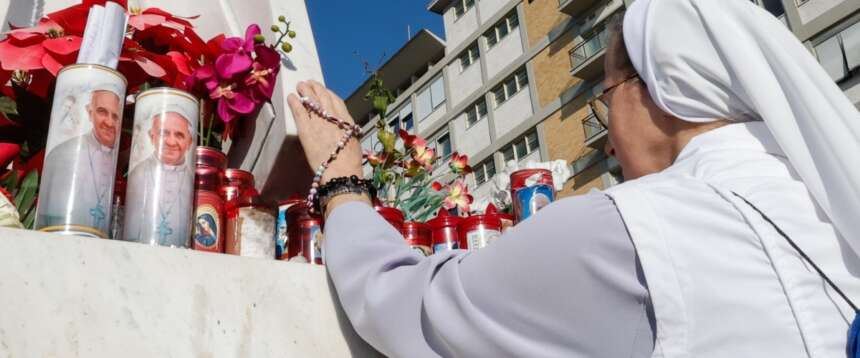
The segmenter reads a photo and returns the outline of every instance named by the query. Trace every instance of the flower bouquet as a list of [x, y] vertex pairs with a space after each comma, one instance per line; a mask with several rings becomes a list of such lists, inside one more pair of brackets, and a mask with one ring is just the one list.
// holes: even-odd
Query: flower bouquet
[[[403, 212], [406, 221], [424, 222], [432, 217], [442, 208], [449, 210], [457, 209], [459, 213], [468, 213], [473, 199], [463, 178], [473, 170], [468, 164], [468, 156], [454, 152], [448, 162], [448, 171], [436, 166], [441, 160], [434, 148], [430, 147], [425, 139], [402, 130], [396, 135], [380, 121], [377, 125], [380, 149], [376, 151], [367, 151], [365, 155], [366, 161], [373, 169], [372, 180], [377, 189], [379, 198], [383, 205], [398, 209]], [[398, 137], [403, 146], [397, 144]]]

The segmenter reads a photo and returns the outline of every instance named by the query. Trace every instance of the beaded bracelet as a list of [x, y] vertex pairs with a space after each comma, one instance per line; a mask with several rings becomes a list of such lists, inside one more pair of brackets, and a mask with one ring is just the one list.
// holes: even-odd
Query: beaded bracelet
[[337, 147], [326, 161], [320, 164], [315, 173], [307, 199], [307, 205], [314, 212], [314, 203], [319, 189], [323, 174], [328, 167], [337, 157], [346, 145], [349, 140], [354, 137], [358, 139], [362, 130], [360, 126], [337, 118], [332, 115], [326, 110], [322, 108], [320, 104], [315, 102], [308, 97], [304, 96], [299, 99], [308, 111], [312, 112], [320, 117], [344, 130], [345, 132], [342, 138], [337, 142]]

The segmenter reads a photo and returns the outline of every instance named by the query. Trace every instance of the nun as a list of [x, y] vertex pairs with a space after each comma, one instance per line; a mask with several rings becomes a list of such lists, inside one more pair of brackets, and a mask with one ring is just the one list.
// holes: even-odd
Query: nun
[[[345, 311], [360, 336], [386, 356], [399, 357], [841, 357], [855, 357], [855, 304], [860, 298], [860, 114], [801, 43], [774, 16], [745, 0], [636, 0], [621, 20], [611, 22], [603, 93], [592, 103], [610, 133], [607, 151], [621, 163], [626, 182], [608, 190], [557, 201], [509, 231], [493, 245], [476, 252], [451, 251], [423, 258], [408, 247], [398, 232], [375, 213], [365, 193], [341, 194], [327, 201], [324, 252], [329, 274]], [[290, 101], [306, 156], [312, 166], [326, 160], [342, 132], [305, 108], [298, 96], [307, 97], [341, 119], [350, 118], [341, 100], [317, 83], [301, 83]], [[352, 140], [324, 172], [323, 183], [338, 177], [361, 175], [361, 146]]]

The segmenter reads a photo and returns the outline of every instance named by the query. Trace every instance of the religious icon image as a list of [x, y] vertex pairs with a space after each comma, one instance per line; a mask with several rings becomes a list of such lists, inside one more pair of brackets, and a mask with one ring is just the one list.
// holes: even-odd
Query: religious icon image
[[217, 240], [217, 226], [215, 217], [208, 213], [204, 213], [197, 218], [194, 239], [197, 243], [205, 247], [210, 247], [216, 244]]
[[189, 98], [179, 96], [175, 90], [155, 89], [138, 96], [127, 196], [127, 207], [123, 239], [164, 246], [185, 247], [189, 245], [194, 188], [194, 170], [193, 151], [195, 139], [196, 102]]
[[[122, 124], [123, 99], [125, 86], [122, 78], [106, 69], [87, 67], [77, 67], [61, 74], [61, 79], [83, 77], [77, 72], [86, 71], [91, 76], [101, 76], [98, 82], [66, 86], [58, 82], [57, 97], [52, 112], [52, 129], [48, 139], [43, 177], [37, 219], [37, 228], [47, 231], [64, 232], [106, 238], [109, 231], [112, 199], [120, 132]], [[68, 82], [77, 83], [85, 81], [77, 79]]]

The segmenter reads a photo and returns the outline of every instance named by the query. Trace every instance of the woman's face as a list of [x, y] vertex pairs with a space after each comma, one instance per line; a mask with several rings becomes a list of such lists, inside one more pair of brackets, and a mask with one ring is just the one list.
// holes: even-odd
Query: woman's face
[[609, 108], [608, 135], [609, 139], [606, 148], [607, 154], [615, 157], [621, 166], [625, 180], [630, 180], [661, 171], [672, 164], [672, 159], [661, 154], [671, 142], [672, 117], [660, 110], [652, 99], [644, 82], [638, 77], [630, 77], [636, 72], [630, 67], [619, 66], [610, 46], [606, 59], [606, 75], [604, 81], [605, 89], [617, 85], [603, 96]]

